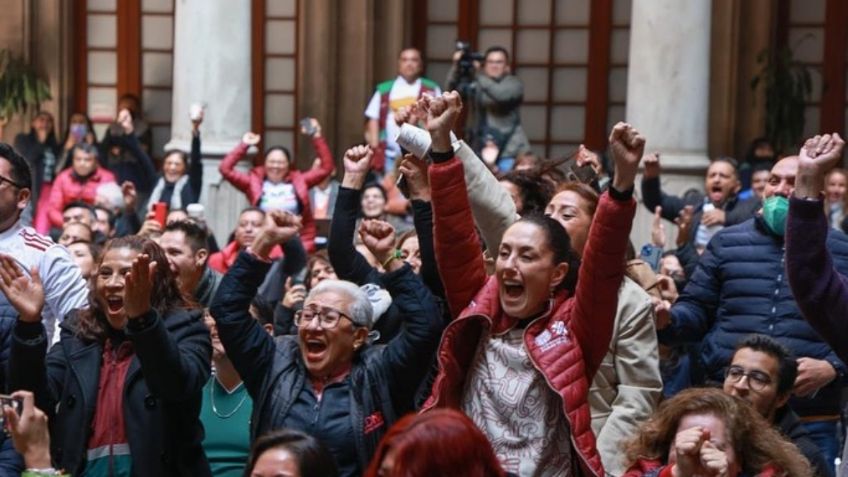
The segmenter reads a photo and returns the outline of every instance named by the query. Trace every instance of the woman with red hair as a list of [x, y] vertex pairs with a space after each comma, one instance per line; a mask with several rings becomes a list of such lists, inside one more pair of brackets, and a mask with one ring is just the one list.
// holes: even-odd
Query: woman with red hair
[[438, 475], [444, 477], [501, 477], [505, 475], [487, 439], [468, 417], [459, 411], [448, 409], [439, 409], [423, 414], [409, 414], [397, 422], [388, 432], [381, 441], [366, 473], [365, 477], [421, 477]]

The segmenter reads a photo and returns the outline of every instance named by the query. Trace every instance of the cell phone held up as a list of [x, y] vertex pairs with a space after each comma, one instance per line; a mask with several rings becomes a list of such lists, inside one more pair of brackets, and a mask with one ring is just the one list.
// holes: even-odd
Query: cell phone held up
[[300, 120], [300, 125], [304, 133], [309, 136], [313, 136], [317, 131], [312, 122], [312, 118], [306, 117]]
[[570, 158], [564, 162], [562, 167], [566, 175], [567, 181], [578, 182], [585, 184], [590, 184], [597, 179], [597, 175], [593, 167], [589, 164], [578, 166], [575, 156]]
[[642, 248], [640, 252], [640, 259], [647, 263], [655, 273], [659, 273], [663, 250], [660, 248], [647, 243]]
[[158, 202], [153, 205], [154, 220], [164, 229], [166, 222], [167, 215], [168, 211], [168, 204], [162, 202]]
[[[9, 395], [0, 394], [0, 404], [4, 410], [7, 406], [12, 408], [20, 416], [22, 412], [23, 406], [23, 402], [22, 398]], [[5, 416], [5, 412], [0, 413], [0, 425], [7, 434], [8, 436], [8, 431], [6, 428]]]

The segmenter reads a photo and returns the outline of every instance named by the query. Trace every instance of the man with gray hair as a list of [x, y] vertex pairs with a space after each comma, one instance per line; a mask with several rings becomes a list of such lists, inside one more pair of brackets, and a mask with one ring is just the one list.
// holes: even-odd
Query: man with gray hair
[[266, 214], [264, 226], [249, 247], [240, 253], [220, 285], [210, 311], [216, 322], [219, 337], [254, 402], [251, 430], [252, 439], [273, 429], [292, 428], [306, 432], [321, 440], [333, 454], [343, 476], [358, 476], [364, 472], [383, 434], [404, 413], [411, 411], [415, 393], [429, 370], [431, 357], [439, 343], [444, 323], [432, 296], [411, 268], [394, 255], [395, 232], [386, 222], [372, 221], [362, 228], [363, 243], [386, 266], [385, 285], [405, 320], [403, 330], [386, 345], [370, 345], [374, 311], [366, 293], [353, 283], [327, 279], [311, 290], [294, 320], [297, 330], [297, 336], [270, 337], [249, 314], [250, 303], [270, 266], [269, 254], [275, 245], [285, 243], [300, 230], [300, 218], [280, 210]]

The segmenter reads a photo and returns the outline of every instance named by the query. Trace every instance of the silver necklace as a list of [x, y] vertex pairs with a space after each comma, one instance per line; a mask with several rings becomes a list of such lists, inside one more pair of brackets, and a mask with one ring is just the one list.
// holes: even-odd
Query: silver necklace
[[[219, 413], [215, 404], [214, 391], [215, 383], [218, 383], [217, 377], [215, 377], [209, 388], [210, 390], [210, 401], [212, 410], [215, 415], [222, 419], [227, 419], [234, 415], [243, 405], [247, 397], [247, 393], [245, 392], [237, 406], [230, 412], [225, 414]], [[243, 382], [237, 385], [234, 391], [239, 389], [243, 384]]]

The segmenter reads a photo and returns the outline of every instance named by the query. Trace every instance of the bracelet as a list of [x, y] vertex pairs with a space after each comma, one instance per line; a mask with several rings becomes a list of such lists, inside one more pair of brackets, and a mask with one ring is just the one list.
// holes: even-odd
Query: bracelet
[[397, 249], [395, 249], [391, 254], [381, 265], [382, 265], [383, 269], [387, 269], [388, 264], [392, 261], [396, 259], [400, 259], [402, 255], [401, 251]]
[[67, 476], [69, 475], [60, 470], [50, 467], [52, 468], [37, 469], [31, 468], [24, 471], [21, 475], [21, 477], [36, 477], [59, 476]]

